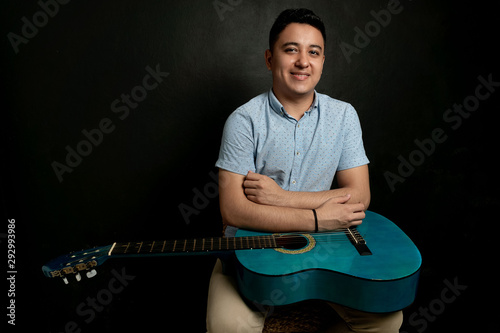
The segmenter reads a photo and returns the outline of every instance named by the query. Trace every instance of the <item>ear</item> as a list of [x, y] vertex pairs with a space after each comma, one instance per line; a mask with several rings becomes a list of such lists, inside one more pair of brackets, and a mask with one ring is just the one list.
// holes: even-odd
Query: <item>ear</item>
[[266, 66], [270, 71], [272, 68], [272, 53], [270, 49], [268, 49], [265, 52], [265, 56]]

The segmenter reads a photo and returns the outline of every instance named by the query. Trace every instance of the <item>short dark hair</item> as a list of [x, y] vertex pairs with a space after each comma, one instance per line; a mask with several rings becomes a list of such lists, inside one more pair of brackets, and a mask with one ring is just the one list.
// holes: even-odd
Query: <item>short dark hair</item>
[[315, 13], [308, 9], [304, 8], [300, 8], [298, 9], [287, 9], [280, 13], [276, 19], [270, 31], [269, 38], [269, 48], [272, 53], [274, 45], [278, 39], [281, 32], [285, 29], [288, 24], [293, 23], [301, 23], [308, 24], [314, 27], [320, 31], [323, 37], [324, 43], [326, 43], [326, 33], [324, 24], [322, 20]]

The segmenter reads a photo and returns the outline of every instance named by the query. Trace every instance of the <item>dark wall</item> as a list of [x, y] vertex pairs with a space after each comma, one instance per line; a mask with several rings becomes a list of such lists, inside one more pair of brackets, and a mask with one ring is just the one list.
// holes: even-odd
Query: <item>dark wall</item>
[[[220, 234], [215, 165], [224, 121], [235, 108], [270, 88], [272, 81], [263, 61], [270, 25], [281, 10], [290, 7], [309, 7], [324, 19], [327, 29], [326, 63], [318, 91], [353, 104], [360, 116], [370, 167], [373, 200], [370, 209], [393, 219], [416, 243], [424, 258], [419, 295], [414, 305], [407, 309], [403, 328], [408, 332], [451, 332], [458, 328], [476, 328], [476, 318], [488, 316], [485, 294], [489, 293], [491, 272], [484, 265], [495, 238], [488, 229], [496, 219], [498, 177], [494, 173], [495, 112], [498, 108], [500, 75], [496, 68], [498, 28], [489, 5], [468, 1], [401, 0], [387, 17], [388, 1], [113, 1], [57, 2], [10, 1], [2, 8], [2, 81], [3, 169], [1, 186], [3, 212], [2, 246], [6, 245], [7, 219], [16, 220], [16, 329], [34, 325], [41, 332], [125, 330], [135, 327], [149, 331], [161, 325], [169, 332], [203, 332], [207, 286], [213, 259], [193, 257], [111, 261], [94, 279], [67, 286], [42, 276], [40, 266], [57, 255], [119, 240], [163, 239]], [[88, 311], [89, 298], [104, 294], [114, 271], [134, 278], [93, 316]], [[441, 296], [455, 283], [454, 300], [445, 302]], [[481, 331], [493, 330], [482, 322]]]

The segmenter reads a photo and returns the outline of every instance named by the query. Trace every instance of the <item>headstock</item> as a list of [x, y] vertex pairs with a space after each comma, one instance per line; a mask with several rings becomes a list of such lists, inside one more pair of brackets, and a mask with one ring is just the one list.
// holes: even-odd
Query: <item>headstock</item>
[[52, 260], [42, 267], [42, 270], [45, 276], [50, 277], [61, 277], [66, 284], [69, 284], [67, 277], [73, 275], [77, 281], [81, 280], [80, 272], [85, 272], [87, 277], [90, 278], [94, 277], [97, 273], [95, 268], [103, 263], [108, 259], [110, 250], [112, 246], [110, 244], [109, 246], [97, 247], [90, 249], [64, 255]]

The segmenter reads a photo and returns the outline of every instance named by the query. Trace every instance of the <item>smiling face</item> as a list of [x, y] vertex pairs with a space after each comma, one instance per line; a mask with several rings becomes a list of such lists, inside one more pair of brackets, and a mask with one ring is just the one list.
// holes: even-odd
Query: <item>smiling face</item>
[[266, 64], [268, 69], [272, 71], [273, 79], [273, 90], [278, 99], [283, 98], [289, 100], [301, 99], [305, 97], [312, 97], [316, 86], [320, 79], [325, 58], [324, 53], [324, 42], [323, 37], [320, 31], [311, 25], [299, 23], [291, 23], [279, 34], [279, 38], [274, 45], [273, 50], [266, 50]]

